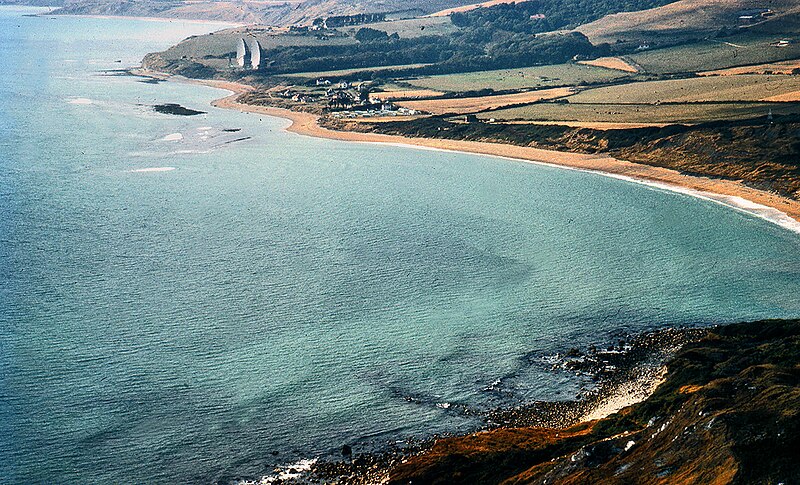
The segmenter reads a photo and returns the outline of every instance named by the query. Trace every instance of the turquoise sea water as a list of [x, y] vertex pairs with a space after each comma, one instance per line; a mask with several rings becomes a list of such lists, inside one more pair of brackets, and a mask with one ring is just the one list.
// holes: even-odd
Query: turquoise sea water
[[[535, 365], [535, 358], [576, 345], [601, 342], [616, 332], [800, 315], [800, 236], [760, 219], [710, 202], [597, 175], [478, 156], [314, 139], [283, 132], [286, 121], [210, 108], [223, 91], [177, 83], [149, 84], [103, 71], [136, 65], [144, 54], [219, 26], [174, 22], [22, 16], [33, 10], [3, 8], [0, 19], [0, 482], [86, 483], [91, 482], [208, 482], [267, 474], [275, 464], [337, 451], [344, 442], [362, 447], [405, 437], [468, 429], [477, 423], [444, 403], [464, 404], [476, 408], [575, 395], [578, 382]], [[155, 114], [149, 106], [170, 101], [209, 113], [194, 118]]]

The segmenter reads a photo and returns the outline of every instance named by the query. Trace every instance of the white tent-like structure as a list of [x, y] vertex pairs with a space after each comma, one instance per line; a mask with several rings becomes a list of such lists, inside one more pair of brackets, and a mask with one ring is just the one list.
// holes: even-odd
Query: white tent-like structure
[[239, 68], [257, 70], [261, 67], [262, 61], [262, 50], [258, 40], [254, 37], [248, 37], [246, 41], [245, 38], [238, 38], [236, 45], [236, 64]]
[[261, 66], [261, 47], [257, 39], [254, 37], [249, 40], [250, 64], [253, 70], [258, 70]]
[[244, 68], [248, 60], [248, 50], [244, 39], [240, 38], [237, 42], [236, 53], [236, 63], [238, 67]]

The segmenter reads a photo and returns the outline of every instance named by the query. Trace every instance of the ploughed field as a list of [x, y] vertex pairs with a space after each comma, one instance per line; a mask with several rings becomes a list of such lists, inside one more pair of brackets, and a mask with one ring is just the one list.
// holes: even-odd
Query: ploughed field
[[768, 115], [770, 111], [775, 115], [784, 114], [792, 114], [800, 112], [800, 104], [788, 103], [778, 105], [767, 103], [688, 103], [669, 104], [629, 103], [619, 104], [615, 103], [567, 104], [544, 103], [488, 112], [479, 114], [479, 119], [514, 120], [532, 123], [541, 122], [574, 122], [574, 126], [590, 126], [594, 123], [628, 123], [632, 121], [644, 124], [699, 123], [710, 120], [739, 120]]
[[770, 100], [785, 96], [792, 100], [792, 95], [800, 90], [800, 76], [788, 75], [749, 75], [713, 76], [659, 81], [635, 82], [585, 90], [565, 98], [566, 104], [540, 103], [483, 113], [480, 117], [505, 120], [616, 122], [669, 123], [696, 123], [713, 120], [743, 119], [762, 116], [800, 113], [800, 108], [796, 103], [776, 102]]

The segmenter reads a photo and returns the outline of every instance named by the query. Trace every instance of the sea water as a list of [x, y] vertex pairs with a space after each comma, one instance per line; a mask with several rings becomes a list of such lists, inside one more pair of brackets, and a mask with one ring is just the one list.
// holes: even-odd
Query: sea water
[[[0, 483], [209, 482], [262, 476], [277, 464], [334, 453], [346, 442], [358, 451], [391, 440], [472, 429], [480, 423], [462, 410], [575, 397], [579, 382], [535, 364], [539, 358], [571, 347], [606, 341], [613, 335], [675, 325], [702, 325], [764, 318], [800, 317], [800, 236], [761, 219], [712, 202], [599, 175], [473, 155], [324, 140], [287, 133], [285, 120], [212, 108], [209, 103], [226, 92], [177, 82], [153, 84], [112, 71], [137, 64], [146, 53], [221, 26], [186, 22], [23, 16], [40, 10], [0, 8]], [[153, 104], [175, 103], [208, 113], [189, 117], [155, 113]]]

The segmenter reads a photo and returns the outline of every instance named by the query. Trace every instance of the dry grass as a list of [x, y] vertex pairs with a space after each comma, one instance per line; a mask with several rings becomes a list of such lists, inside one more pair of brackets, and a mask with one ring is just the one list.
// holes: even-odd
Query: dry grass
[[485, 2], [442, 10], [429, 15], [426, 17], [446, 17], [453, 13], [461, 12], [465, 12], [483, 7], [489, 7], [502, 4], [515, 3], [520, 3], [528, 0], [490, 0]]
[[791, 74], [794, 69], [800, 68], [800, 59], [791, 60], [754, 65], [743, 66], [707, 71], [699, 72], [698, 75], [703, 76], [722, 76], [752, 74], [780, 74], [787, 75]]
[[[648, 123], [626, 122], [608, 122], [554, 121], [506, 121], [505, 124], [516, 125], [522, 124], [531, 125], [555, 125], [602, 130], [630, 129], [652, 127], [662, 127], [667, 125], [667, 123]], [[485, 115], [490, 118], [491, 114]]]
[[547, 99], [552, 99], [567, 96], [571, 93], [571, 88], [555, 88], [550, 89], [505, 95], [464, 98], [442, 99], [414, 101], [407, 101], [396, 103], [407, 108], [437, 114], [453, 113], [458, 114], [472, 113], [485, 110], [499, 108], [512, 105], [531, 103]]
[[624, 60], [618, 57], [602, 57], [597, 59], [586, 61], [579, 61], [579, 64], [594, 66], [598, 67], [626, 72], [635, 73], [639, 71], [636, 67]]
[[322, 40], [310, 36], [290, 35], [283, 34], [278, 31], [254, 27], [237, 27], [213, 33], [213, 35], [203, 35], [190, 37], [164, 51], [161, 55], [166, 60], [188, 59], [218, 69], [225, 69], [228, 65], [228, 56], [235, 56], [236, 42], [244, 35], [252, 35], [256, 37], [263, 48], [267, 50], [282, 46], [301, 46], [308, 47], [352, 44], [356, 42], [353, 38], [338, 37]]
[[484, 89], [503, 90], [513, 90], [567, 86], [574, 86], [582, 84], [607, 83], [630, 77], [630, 73], [592, 66], [570, 63], [565, 64], [512, 69], [507, 69], [440, 75], [425, 77], [408, 81], [412, 85], [424, 88], [447, 92], [455, 92], [476, 91]]
[[669, 124], [673, 123], [694, 124], [708, 121], [746, 119], [767, 115], [771, 110], [775, 115], [792, 114], [800, 114], [800, 106], [793, 103], [749, 103], [699, 103], [677, 104], [568, 104], [540, 103], [527, 106], [508, 108], [479, 115], [483, 119], [494, 118], [498, 120], [525, 120], [539, 122], [554, 122], [558, 124], [576, 123], [581, 125], [595, 123]]
[[770, 8], [778, 14], [769, 19], [768, 23], [780, 23], [783, 16], [798, 12], [800, 8], [796, 0], [773, 0], [769, 2], [760, 2], [749, 0], [681, 0], [658, 8], [637, 12], [629, 12], [609, 15], [598, 20], [577, 28], [587, 36], [594, 43], [606, 42], [615, 43], [618, 39], [644, 42], [668, 38], [673, 41], [681, 37], [696, 38], [701, 32], [715, 32], [722, 27], [737, 28], [740, 24], [738, 17], [741, 10], [753, 8]]
[[586, 90], [569, 98], [570, 103], [645, 103], [656, 104], [670, 102], [718, 102], [759, 101], [768, 96], [775, 96], [800, 90], [800, 76], [764, 75], [741, 75], [739, 76], [716, 76], [669, 80], [631, 83]]
[[427, 89], [410, 89], [404, 90], [400, 89], [398, 90], [390, 90], [372, 93], [373, 97], [383, 100], [399, 101], [400, 100], [412, 100], [422, 98], [438, 97], [444, 94], [443, 92]]
[[[460, 29], [451, 22], [450, 17], [425, 17], [421, 18], [406, 19], [374, 23], [367, 24], [367, 27], [374, 29], [383, 31], [390, 35], [396, 33], [402, 38], [411, 38], [430, 35], [448, 35]], [[336, 29], [352, 35], [364, 26], [358, 26], [344, 27]]]
[[763, 99], [763, 101], [778, 102], [800, 102], [800, 91], [793, 91], [795, 92], [790, 92], [772, 96]]

